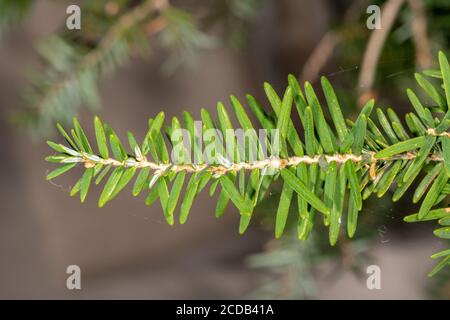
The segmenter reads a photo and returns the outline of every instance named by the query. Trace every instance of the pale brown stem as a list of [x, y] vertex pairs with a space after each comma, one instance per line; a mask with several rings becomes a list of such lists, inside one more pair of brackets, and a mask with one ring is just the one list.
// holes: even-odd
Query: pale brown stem
[[360, 104], [364, 104], [369, 99], [373, 98], [373, 94], [370, 93], [374, 84], [378, 62], [386, 39], [394, 23], [396, 17], [401, 7], [405, 0], [388, 0], [384, 5], [381, 11], [381, 29], [375, 29], [371, 34], [363, 58], [360, 75], [359, 76], [358, 84], [360, 95], [365, 101], [360, 100]]
[[412, 13], [411, 32], [413, 41], [415, 46], [416, 54], [416, 63], [420, 68], [424, 69], [430, 67], [432, 63], [432, 55], [430, 47], [430, 43], [427, 34], [427, 22], [426, 15], [422, 0], [408, 0], [409, 5], [411, 9]]

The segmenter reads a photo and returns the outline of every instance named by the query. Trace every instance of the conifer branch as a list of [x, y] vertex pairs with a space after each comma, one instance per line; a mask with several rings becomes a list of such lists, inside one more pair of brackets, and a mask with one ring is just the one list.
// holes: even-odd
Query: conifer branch
[[[146, 204], [150, 205], [159, 198], [167, 223], [174, 225], [175, 211], [179, 206], [179, 222], [185, 224], [195, 197], [210, 183], [210, 196], [214, 195], [220, 187], [216, 210], [216, 217], [222, 216], [229, 202], [233, 203], [240, 212], [239, 232], [243, 233], [248, 227], [256, 206], [263, 200], [271, 185], [277, 179], [283, 183], [275, 221], [275, 237], [279, 238], [283, 234], [292, 202], [297, 203], [298, 239], [306, 240], [315, 224], [320, 221], [328, 228], [330, 245], [336, 245], [342, 224], [346, 225], [347, 233], [350, 238], [356, 234], [359, 215], [364, 202], [372, 193], [380, 197], [393, 190], [393, 201], [399, 200], [415, 181], [420, 181], [414, 192], [413, 203], [421, 201], [419, 212], [405, 217], [406, 222], [438, 220], [440, 227], [434, 231], [436, 237], [450, 239], [450, 208], [438, 208], [450, 193], [450, 135], [447, 131], [450, 126], [450, 65], [444, 54], [439, 52], [440, 70], [429, 70], [415, 76], [418, 84], [436, 105], [424, 106], [415, 93], [408, 88], [407, 95], [415, 111], [405, 115], [406, 128], [393, 109], [376, 109], [376, 118], [371, 115], [376, 102], [368, 101], [355, 121], [345, 120], [334, 89], [326, 78], [322, 77], [321, 82], [331, 121], [326, 120], [326, 113], [310, 83], [306, 82], [303, 90], [293, 75], [288, 76], [289, 85], [281, 98], [267, 82], [264, 87], [272, 112], [267, 112], [252, 96], [247, 95], [247, 104], [266, 134], [257, 138], [255, 128], [243, 106], [235, 96], [230, 97], [231, 106], [243, 135], [238, 135], [224, 104], [218, 102], [216, 121], [206, 109], [202, 109], [200, 127], [189, 113], [183, 113], [183, 127], [176, 116], [163, 132], [164, 116], [162, 112], [149, 121], [149, 129], [140, 145], [133, 134], [128, 132], [129, 153], [108, 124], [104, 124], [96, 116], [94, 124], [98, 153], [94, 152], [80, 124], [75, 117], [70, 136], [59, 124], [58, 128], [66, 141], [66, 145], [48, 142], [49, 146], [58, 153], [45, 160], [63, 164], [47, 175], [47, 179], [52, 179], [80, 164], [86, 169], [72, 189], [71, 195], [80, 194], [81, 202], [85, 200], [92, 181], [98, 184], [108, 176], [99, 200], [100, 208], [116, 197], [130, 182], [134, 175], [138, 174], [133, 187], [133, 194], [147, 193]], [[448, 265], [450, 260], [449, 249], [436, 254], [431, 258], [442, 258], [430, 275]], [[304, 131], [298, 132], [292, 123], [294, 106]], [[171, 153], [165, 141], [172, 145]]]
[[[23, 94], [26, 107], [20, 112], [16, 114], [16, 120], [35, 135], [46, 135], [56, 120], [67, 124], [81, 107], [88, 107], [93, 111], [98, 109], [100, 105], [100, 99], [98, 91], [98, 81], [125, 64], [131, 54], [135, 52], [146, 53], [149, 47], [148, 37], [160, 33], [162, 39], [170, 38], [169, 43], [162, 43], [173, 51], [182, 51], [186, 48], [177, 48], [177, 46], [189, 47], [189, 50], [206, 46], [209, 38], [196, 28], [190, 15], [170, 5], [168, 0], [146, 0], [130, 8], [124, 6], [122, 14], [117, 18], [112, 19], [108, 16], [99, 18], [96, 11], [88, 7], [83, 9], [83, 28], [90, 29], [89, 33], [80, 33], [78, 37], [60, 36], [52, 36], [40, 46], [39, 52], [46, 64], [46, 71], [35, 74], [30, 86]], [[102, 24], [98, 23], [99, 19], [103, 19]], [[150, 27], [151, 22], [155, 24]]]

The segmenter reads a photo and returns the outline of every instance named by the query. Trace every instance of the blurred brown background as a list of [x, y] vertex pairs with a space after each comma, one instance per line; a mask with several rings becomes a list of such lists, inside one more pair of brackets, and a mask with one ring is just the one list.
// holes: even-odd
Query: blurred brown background
[[[0, 43], [0, 89], [2, 152], [0, 160], [0, 298], [57, 298], [70, 299], [147, 298], [156, 299], [179, 298], [201, 299], [222, 298], [243, 298], [260, 285], [262, 270], [246, 267], [245, 260], [249, 254], [260, 252], [273, 234], [256, 220], [245, 235], [238, 236], [238, 213], [231, 208], [221, 220], [214, 219], [213, 209], [216, 203], [204, 193], [195, 203], [188, 221], [184, 226], [169, 227], [165, 222], [159, 205], [145, 206], [143, 196], [135, 200], [129, 192], [124, 192], [114, 201], [100, 210], [95, 203], [99, 193], [94, 187], [84, 205], [67, 194], [80, 173], [77, 169], [51, 184], [43, 179], [52, 166], [42, 160], [50, 151], [42, 140], [31, 141], [30, 137], [19, 133], [9, 120], [10, 113], [20, 104], [17, 95], [18, 88], [24, 85], [23, 75], [29, 65], [36, 63], [35, 44], [54, 32], [65, 18], [66, 2], [38, 0], [33, 4], [32, 12], [21, 26], [8, 34]], [[262, 99], [262, 82], [268, 80], [278, 88], [284, 86], [287, 73], [299, 73], [302, 65], [323, 34], [331, 27], [336, 15], [331, 1], [319, 0], [271, 0], [260, 8], [249, 32], [249, 43], [246, 50], [239, 51], [223, 46], [200, 52], [197, 67], [183, 68], [170, 77], [163, 76], [159, 69], [164, 54], [159, 53], [147, 61], [135, 59], [101, 84], [102, 108], [98, 115], [113, 126], [122, 137], [130, 129], [141, 138], [146, 129], [147, 118], [162, 110], [170, 117], [188, 109], [198, 118], [200, 107], [214, 108], [217, 101], [225, 101], [231, 92], [242, 99], [247, 91]], [[427, 283], [426, 273], [432, 265], [428, 257], [442, 246], [439, 241], [432, 237], [432, 228], [411, 226], [399, 233], [394, 225], [386, 224], [384, 233], [375, 237], [368, 249], [382, 270], [382, 290], [367, 290], [364, 278], [360, 279], [349, 270], [333, 274], [333, 263], [320, 264], [315, 274], [318, 287], [317, 298], [426, 298], [424, 287]], [[68, 291], [65, 286], [67, 265], [80, 265], [82, 272], [82, 290]], [[350, 67], [350, 72], [358, 72], [351, 66], [332, 66], [326, 73], [331, 73]], [[81, 115], [82, 123], [91, 123], [92, 115], [86, 112]], [[328, 277], [322, 277], [320, 270], [327, 270]], [[391, 214], [373, 211], [368, 214]], [[331, 80], [340, 83], [338, 75]]]

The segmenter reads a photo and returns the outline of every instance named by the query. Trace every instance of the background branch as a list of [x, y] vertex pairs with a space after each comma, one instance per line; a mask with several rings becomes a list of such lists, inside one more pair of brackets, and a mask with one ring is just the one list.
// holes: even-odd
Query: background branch
[[431, 67], [432, 57], [430, 43], [427, 34], [427, 20], [425, 11], [422, 0], [408, 0], [409, 7], [410, 7], [412, 12], [411, 31], [412, 38], [415, 46], [416, 54], [416, 65], [423, 69]]
[[398, 13], [405, 0], [388, 0], [384, 5], [381, 11], [381, 29], [375, 29], [371, 34], [363, 58], [358, 83], [360, 94], [359, 104], [362, 105], [369, 99], [374, 98], [375, 94], [371, 91], [375, 80], [377, 66], [385, 42], [389, 33], [392, 28]]

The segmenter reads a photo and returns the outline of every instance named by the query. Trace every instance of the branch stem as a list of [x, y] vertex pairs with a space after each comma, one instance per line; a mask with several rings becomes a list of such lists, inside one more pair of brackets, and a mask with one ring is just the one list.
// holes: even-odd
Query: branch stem
[[[280, 170], [289, 167], [295, 167], [302, 163], [308, 164], [323, 163], [327, 164], [334, 162], [341, 164], [350, 161], [367, 165], [376, 162], [403, 160], [413, 160], [418, 154], [410, 152], [400, 154], [386, 158], [374, 158], [374, 152], [365, 152], [361, 155], [349, 154], [319, 155], [311, 156], [295, 156], [284, 158], [271, 157], [267, 159], [250, 162], [239, 162], [228, 165], [218, 165], [205, 163], [195, 164], [160, 163], [148, 161], [146, 157], [139, 159], [130, 157], [126, 160], [122, 161], [113, 158], [103, 159], [97, 156], [83, 153], [80, 162], [87, 167], [92, 167], [97, 164], [110, 165], [117, 167], [132, 167], [141, 168], [148, 167], [161, 175], [169, 171], [175, 172], [179, 172], [183, 171], [191, 173], [208, 171], [217, 176], [232, 172], [237, 172], [243, 170], [252, 171], [257, 169], [264, 170], [270, 169], [273, 170]], [[442, 162], [443, 158], [437, 154], [433, 154], [428, 157], [429, 161]]]

